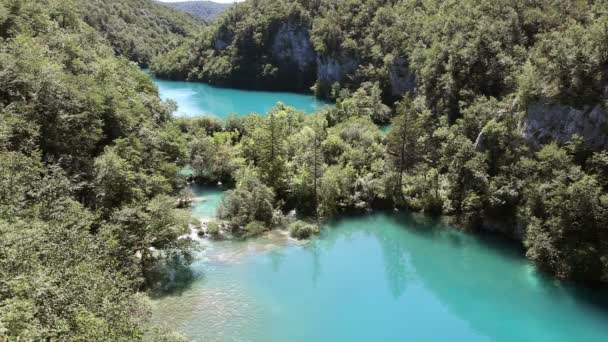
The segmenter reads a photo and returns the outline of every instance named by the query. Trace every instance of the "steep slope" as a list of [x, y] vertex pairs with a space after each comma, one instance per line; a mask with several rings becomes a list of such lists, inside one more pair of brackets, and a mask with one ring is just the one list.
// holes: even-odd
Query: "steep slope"
[[227, 9], [213, 25], [201, 33], [189, 47], [181, 47], [155, 61], [152, 68], [158, 76], [169, 78], [181, 78], [186, 77], [193, 80], [201, 80], [220, 85], [227, 85], [246, 88], [280, 89], [307, 91], [316, 79], [317, 57], [310, 39], [310, 29], [312, 25], [312, 16], [298, 1], [261, 1], [237, 3]]
[[84, 20], [103, 35], [111, 44], [118, 55], [122, 55], [143, 66], [147, 66], [155, 56], [168, 51], [182, 44], [187, 37], [191, 37], [204, 25], [203, 21], [179, 10], [163, 6], [152, 0], [85, 0], [80, 3]]
[[[145, 240], [160, 242], [164, 250], [185, 232], [188, 223], [178, 219], [173, 193], [178, 169], [175, 163], [177, 155], [168, 148], [176, 142], [171, 136], [171, 107], [162, 102], [152, 81], [135, 66], [123, 58], [117, 58], [106, 40], [82, 20], [78, 1], [62, 0], [0, 0], [0, 168], [0, 341], [141, 341], [148, 326], [145, 322], [147, 309], [136, 293], [142, 289], [150, 267], [156, 264], [139, 245]], [[152, 216], [164, 221], [143, 236], [142, 224], [152, 227]], [[136, 249], [143, 250], [142, 258], [135, 258]]]
[[172, 2], [164, 2], [160, 1], [161, 4], [170, 7], [184, 11], [204, 20], [209, 21], [214, 19], [227, 9], [231, 5], [209, 1], [194, 1]]
[[[307, 91], [312, 85], [319, 96], [335, 96], [335, 85], [353, 90], [366, 81], [378, 82], [386, 102], [391, 103], [410, 91], [420, 95], [432, 111], [446, 115], [451, 123], [462, 117], [462, 110], [475, 102], [477, 97], [491, 97], [499, 99], [516, 98], [519, 111], [539, 113], [538, 103], [566, 106], [562, 111], [572, 125], [542, 132], [544, 142], [554, 139], [562, 142], [577, 133], [590, 141], [607, 141], [596, 134], [606, 134], [605, 129], [572, 129], [603, 122], [606, 111], [598, 107], [602, 120], [586, 120], [587, 113], [598, 105], [605, 106], [608, 99], [608, 49], [606, 29], [608, 15], [604, 1], [576, 2], [565, 6], [561, 1], [502, 1], [496, 2], [472, 1], [456, 2], [403, 0], [399, 1], [377, 0], [354, 1], [260, 0], [236, 4], [230, 8], [189, 46], [183, 46], [158, 59], [153, 68], [159, 77], [183, 78], [239, 87]], [[535, 123], [523, 123], [528, 132]], [[536, 134], [526, 134], [533, 141]]]

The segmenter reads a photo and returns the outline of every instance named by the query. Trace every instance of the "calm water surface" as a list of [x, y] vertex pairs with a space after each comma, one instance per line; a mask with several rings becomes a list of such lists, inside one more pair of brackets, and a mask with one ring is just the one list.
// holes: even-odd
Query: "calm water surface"
[[192, 187], [195, 199], [192, 209], [192, 216], [200, 218], [207, 218], [214, 217], [216, 214], [217, 207], [220, 203], [223, 191], [222, 187], [218, 186], [196, 185], [195, 183]]
[[179, 331], [196, 341], [608, 341], [608, 302], [602, 294], [561, 284], [538, 274], [517, 248], [501, 239], [468, 235], [432, 222], [416, 220], [409, 216], [392, 214], [374, 214], [367, 216], [345, 218], [326, 225], [320, 238], [304, 244], [295, 242], [279, 231], [248, 242], [204, 242], [206, 248], [192, 268], [194, 280], [180, 285], [180, 290], [163, 294], [153, 299], [154, 321]]
[[217, 87], [211, 86], [205, 83], [195, 82], [170, 81], [153, 78], [163, 100], [171, 99], [177, 102], [178, 108], [176, 115], [190, 117], [204, 115], [212, 115], [221, 118], [226, 118], [231, 114], [244, 115], [254, 112], [262, 114], [267, 113], [279, 102], [303, 111], [312, 113], [329, 104], [310, 95], [282, 92], [252, 91]]
[[[178, 331], [194, 341], [258, 341], [262, 342], [353, 341], [608, 341], [608, 299], [605, 294], [559, 283], [538, 273], [514, 244], [495, 237], [469, 235], [433, 222], [404, 215], [378, 213], [366, 216], [344, 218], [325, 225], [321, 237], [306, 243], [296, 242], [280, 231], [247, 242], [201, 242], [204, 248], [198, 261], [183, 275], [178, 276], [173, 290], [152, 296], [153, 322]], [[213, 114], [222, 117], [230, 113], [267, 112], [278, 100], [309, 112], [321, 105], [311, 97], [291, 94], [258, 92], [213, 88], [204, 84], [155, 80], [163, 97], [178, 101], [181, 115]], [[193, 216], [201, 218], [214, 217], [223, 189], [216, 187], [194, 186], [194, 193], [200, 200], [193, 205]]]

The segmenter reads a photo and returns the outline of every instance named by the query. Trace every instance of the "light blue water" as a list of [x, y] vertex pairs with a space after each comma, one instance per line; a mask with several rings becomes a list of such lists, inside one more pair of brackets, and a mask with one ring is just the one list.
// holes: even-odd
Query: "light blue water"
[[282, 92], [252, 91], [217, 87], [211, 86], [205, 83], [161, 80], [153, 77], [153, 79], [159, 90], [160, 96], [163, 100], [171, 99], [177, 102], [178, 108], [176, 115], [190, 117], [204, 115], [212, 115], [221, 118], [225, 118], [232, 114], [243, 115], [255, 112], [263, 115], [269, 111], [279, 102], [303, 111], [312, 113], [329, 104], [310, 95]]
[[194, 202], [192, 208], [192, 213], [194, 217], [201, 218], [212, 218], [216, 216], [216, 211], [221, 199], [224, 189], [218, 186], [194, 185], [193, 184], [192, 189], [196, 200]]
[[426, 221], [415, 221], [411, 217], [388, 214], [374, 214], [369, 216], [347, 218], [325, 225], [321, 238], [302, 245], [277, 232], [259, 239], [245, 242], [222, 242], [208, 243], [200, 261], [193, 265], [195, 280], [185, 286], [185, 291], [153, 299], [153, 320], [181, 332], [195, 341], [520, 341], [608, 341], [608, 302], [603, 294], [561, 284], [539, 274], [512, 244], [496, 238], [473, 236]]

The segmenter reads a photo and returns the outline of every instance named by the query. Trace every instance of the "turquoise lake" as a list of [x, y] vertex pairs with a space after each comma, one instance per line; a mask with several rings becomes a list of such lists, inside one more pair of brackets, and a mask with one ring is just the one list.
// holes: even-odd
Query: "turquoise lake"
[[222, 196], [222, 188], [217, 186], [193, 185], [192, 188], [196, 200], [192, 207], [192, 216], [199, 218], [208, 218], [216, 216], [216, 210], [221, 200]]
[[282, 92], [254, 91], [215, 87], [205, 83], [176, 81], [170, 81], [152, 78], [159, 90], [160, 96], [163, 100], [173, 99], [177, 103], [178, 109], [175, 115], [190, 117], [204, 115], [211, 115], [221, 118], [227, 118], [230, 114], [245, 115], [253, 112], [261, 114], [267, 113], [279, 102], [303, 111], [312, 113], [329, 104], [310, 95]]
[[307, 243], [300, 243], [288, 238], [284, 232], [274, 232], [265, 237], [244, 242], [202, 242], [204, 248], [199, 260], [191, 268], [191, 279], [179, 285], [180, 291], [168, 292], [153, 299], [153, 321], [178, 331], [194, 341], [583, 341], [608, 341], [608, 298], [598, 293], [560, 283], [537, 272], [513, 243], [494, 236], [475, 236], [426, 220], [404, 215], [379, 213], [366, 216], [345, 218], [326, 225], [320, 237]]
[[[152, 322], [179, 332], [193, 341], [315, 342], [356, 341], [608, 341], [608, 297], [606, 293], [565, 284], [539, 273], [525, 257], [520, 246], [497, 236], [467, 234], [419, 216], [377, 213], [364, 216], [348, 217], [325, 224], [320, 237], [304, 243], [290, 239], [285, 231], [274, 231], [263, 237], [246, 241], [200, 241], [202, 249], [195, 264], [174, 273], [169, 290], [151, 296]], [[210, 87], [204, 84], [155, 80], [163, 98], [176, 100], [180, 108], [178, 115], [212, 114], [222, 117], [232, 113], [265, 112], [279, 101], [310, 112], [322, 105], [309, 96], [279, 93], [251, 92]], [[220, 187], [192, 186], [196, 199], [192, 209], [193, 218], [214, 217], [224, 189]], [[183, 169], [184, 176], [192, 173], [191, 169]]]

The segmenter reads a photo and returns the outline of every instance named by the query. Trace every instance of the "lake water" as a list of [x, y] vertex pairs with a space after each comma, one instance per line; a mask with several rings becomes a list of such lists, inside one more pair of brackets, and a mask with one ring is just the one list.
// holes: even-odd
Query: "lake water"
[[279, 102], [303, 111], [311, 113], [316, 111], [329, 104], [310, 95], [282, 92], [254, 91], [217, 87], [211, 86], [205, 83], [176, 81], [170, 81], [152, 78], [159, 90], [160, 96], [163, 100], [171, 99], [177, 102], [178, 108], [176, 115], [190, 117], [204, 115], [212, 115], [221, 118], [226, 118], [231, 114], [244, 115], [254, 112], [262, 114], [267, 113]]
[[[378, 213], [365, 216], [343, 218], [324, 225], [320, 238], [304, 243], [290, 239], [285, 231], [275, 231], [263, 237], [246, 241], [202, 241], [203, 249], [197, 262], [187, 269], [180, 268], [174, 279], [173, 290], [152, 295], [152, 321], [183, 334], [193, 341], [327, 342], [344, 341], [608, 341], [608, 299], [605, 291], [598, 292], [558, 282], [536, 271], [517, 244], [495, 236], [466, 234], [421, 217], [390, 213]], [[304, 110], [315, 110], [315, 99], [301, 95], [258, 92], [213, 88], [203, 84], [156, 81], [163, 97], [178, 100], [181, 115], [215, 114], [222, 117], [231, 112], [242, 114], [252, 111], [265, 112], [279, 100]], [[192, 191], [199, 200], [192, 206], [193, 217], [206, 218], [214, 216], [223, 191], [220, 187], [194, 186]], [[191, 175], [192, 169], [183, 169], [182, 174]]]
[[465, 234], [431, 221], [405, 215], [376, 213], [366, 216], [344, 218], [325, 225], [321, 237], [306, 243], [296, 242], [280, 231], [261, 238], [244, 242], [203, 242], [205, 249], [191, 269], [192, 274], [176, 291], [164, 293], [153, 299], [153, 321], [178, 331], [194, 341], [446, 341], [608, 341], [608, 301], [605, 295], [557, 282], [538, 273], [515, 244], [496, 237]]
[[198, 200], [194, 202], [192, 209], [192, 215], [197, 218], [201, 218], [202, 219], [215, 217], [217, 208], [221, 200], [223, 192], [223, 188], [218, 186], [197, 185], [193, 185], [192, 188], [194, 195]]

